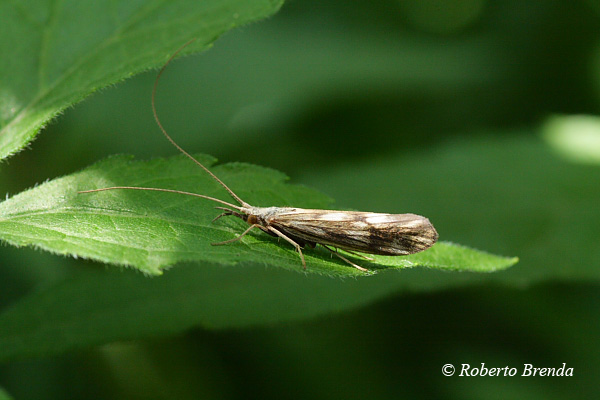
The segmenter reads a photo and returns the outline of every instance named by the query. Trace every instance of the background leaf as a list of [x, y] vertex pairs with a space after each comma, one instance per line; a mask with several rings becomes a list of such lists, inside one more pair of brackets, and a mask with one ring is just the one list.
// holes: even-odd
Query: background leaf
[[[131, 162], [125, 157], [113, 157], [76, 174], [51, 181], [16, 196], [0, 204], [0, 237], [15, 245], [31, 245], [57, 253], [89, 258], [109, 263], [132, 266], [146, 273], [159, 274], [163, 268], [181, 261], [200, 261], [230, 264], [257, 262], [293, 270], [301, 270], [300, 258], [292, 247], [260, 232], [246, 236], [238, 243], [226, 246], [214, 246], [210, 244], [235, 238], [247, 228], [246, 224], [235, 218], [226, 218], [213, 225], [212, 219], [220, 213], [214, 210], [216, 203], [194, 197], [164, 193], [120, 190], [98, 193], [77, 194], [78, 191], [114, 186], [160, 187], [200, 193], [213, 197], [223, 197], [224, 190], [186, 157], [181, 156], [167, 160], [158, 159], [147, 163]], [[215, 168], [215, 173], [231, 185], [232, 189], [248, 203], [270, 206], [295, 206], [307, 208], [326, 208], [330, 202], [327, 197], [306, 188], [284, 184], [285, 176], [275, 171], [249, 165], [228, 164]], [[419, 265], [452, 270], [485, 272], [509, 267], [517, 260], [494, 256], [441, 242], [429, 253], [400, 257], [376, 257], [376, 262], [356, 261], [370, 269], [404, 268]], [[353, 276], [366, 274], [321, 249], [314, 251], [306, 248], [307, 271], [336, 276]], [[200, 157], [204, 165], [210, 165], [209, 157]]]
[[[430, 290], [434, 288], [468, 285], [481, 280], [471, 273], [455, 274], [441, 273], [430, 270], [407, 270], [401, 274], [388, 272], [366, 279], [344, 281], [325, 277], [290, 274], [283, 270], [248, 264], [242, 268], [204, 264], [178, 266], [160, 278], [149, 279], [129, 271], [88, 271], [23, 299], [0, 316], [0, 324], [3, 328], [0, 338], [0, 360], [7, 360], [58, 353], [78, 347], [178, 333], [195, 326], [202, 326], [210, 329], [245, 328], [299, 320], [355, 308], [398, 292]], [[66, 337], [60, 332], [70, 332]]]
[[10, 55], [0, 66], [0, 139], [0, 160], [16, 152], [28, 144], [46, 123], [64, 109], [98, 89], [121, 80], [134, 74], [161, 64], [181, 45], [192, 38], [199, 38], [184, 52], [189, 53], [205, 49], [220, 35], [230, 29], [267, 16], [277, 11], [282, 2], [274, 0], [244, 1], [238, 0], [213, 0], [200, 2], [188, 0], [140, 2], [103, 0], [87, 3], [68, 1], [57, 3], [46, 0], [32, 4], [0, 1], [0, 54]]
[[0, 400], [10, 400], [13, 398], [7, 394], [0, 386]]

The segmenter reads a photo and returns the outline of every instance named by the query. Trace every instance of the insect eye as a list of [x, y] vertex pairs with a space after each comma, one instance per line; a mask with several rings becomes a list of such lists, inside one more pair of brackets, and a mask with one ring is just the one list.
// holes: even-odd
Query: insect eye
[[248, 224], [252, 224], [250, 225], [257, 224], [258, 222], [258, 220], [256, 216], [254, 215], [249, 215], [247, 219]]

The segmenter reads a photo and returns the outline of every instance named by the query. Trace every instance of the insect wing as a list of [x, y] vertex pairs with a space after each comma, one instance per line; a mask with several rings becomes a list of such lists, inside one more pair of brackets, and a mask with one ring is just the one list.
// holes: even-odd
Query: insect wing
[[278, 212], [272, 213], [267, 220], [268, 223], [292, 236], [300, 238], [307, 242], [314, 242], [333, 246], [342, 249], [382, 255], [405, 255], [422, 251], [430, 247], [437, 241], [438, 235], [435, 229], [427, 218], [413, 214], [391, 214], [377, 213], [302, 209], [296, 208], [283, 208]]

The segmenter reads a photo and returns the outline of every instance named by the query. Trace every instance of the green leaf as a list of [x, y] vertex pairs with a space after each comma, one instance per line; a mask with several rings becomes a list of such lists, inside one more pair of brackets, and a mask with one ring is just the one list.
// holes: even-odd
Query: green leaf
[[9, 400], [13, 399], [1, 386], [0, 389], [0, 400]]
[[[248, 226], [236, 218], [223, 218], [213, 223], [212, 219], [220, 213], [213, 209], [218, 203], [179, 194], [132, 190], [115, 190], [97, 193], [78, 194], [78, 191], [115, 186], [154, 187], [181, 190], [226, 199], [227, 195], [221, 187], [188, 159], [182, 156], [145, 162], [132, 161], [129, 157], [119, 156], [102, 161], [78, 173], [51, 181], [13, 197], [0, 204], [0, 238], [17, 246], [35, 246], [55, 253], [93, 259], [113, 264], [132, 266], [146, 273], [159, 275], [164, 267], [183, 261], [204, 261], [231, 265], [250, 262], [262, 263], [297, 271], [302, 271], [299, 257], [289, 244], [266, 235], [259, 231], [245, 236], [238, 242], [222, 246], [214, 246], [210, 244], [235, 238]], [[308, 208], [326, 208], [331, 202], [329, 198], [308, 188], [285, 184], [286, 176], [276, 171], [252, 165], [234, 163], [215, 167], [214, 172], [248, 203], [259, 206], [294, 206]], [[420, 264], [434, 268], [483, 272], [506, 268], [514, 264], [517, 260], [490, 255], [447, 243], [439, 243], [426, 252], [406, 257], [390, 257], [376, 256], [374, 262], [358, 261], [371, 270], [412, 267]], [[305, 249], [307, 271], [330, 275], [349, 276], [365, 274], [322, 250]], [[214, 160], [207, 156], [197, 156], [207, 166]]]
[[199, 326], [210, 329], [239, 328], [270, 325], [283, 322], [301, 320], [357, 308], [399, 293], [427, 291], [442, 288], [465, 287], [496, 276], [470, 273], [452, 274], [421, 268], [406, 269], [400, 273], [383, 273], [364, 279], [334, 279], [317, 275], [300, 276], [281, 269], [252, 265], [225, 267], [205, 263], [183, 265], [170, 271], [160, 278], [151, 279], [129, 270], [122, 271], [93, 269], [81, 270], [73, 276], [24, 297], [0, 314], [0, 360], [4, 360], [59, 353], [74, 348], [118, 341], [178, 333]]
[[35, 2], [0, 2], [0, 53], [6, 55], [0, 67], [0, 159], [8, 157], [26, 146], [47, 122], [63, 110], [98, 89], [119, 81], [134, 74], [161, 64], [180, 46], [193, 37], [198, 39], [184, 51], [190, 53], [206, 49], [219, 35], [231, 29], [273, 14], [283, 3], [279, 0], [189, 0], [142, 2], [101, 0], [92, 2], [65, 1], [57, 3], [49, 1]]
[[555, 151], [566, 159], [575, 162], [596, 165], [600, 164], [600, 117], [588, 115], [563, 116], [556, 115], [547, 120], [542, 129], [542, 137]]

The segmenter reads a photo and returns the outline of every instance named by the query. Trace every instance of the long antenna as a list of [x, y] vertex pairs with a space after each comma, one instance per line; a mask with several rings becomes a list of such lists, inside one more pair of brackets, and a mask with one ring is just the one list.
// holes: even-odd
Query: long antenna
[[196, 41], [196, 38], [190, 40], [178, 49], [167, 61], [160, 70], [155, 80], [152, 92], [152, 109], [155, 120], [160, 129], [169, 142], [174, 146], [182, 153], [203, 169], [205, 171], [224, 188], [225, 188], [232, 197], [241, 205], [248, 208], [250, 205], [244, 201], [238, 196], [223, 182], [201, 163], [182, 148], [173, 140], [162, 125], [158, 116], [155, 103], [156, 92], [158, 83], [161, 76], [166, 68], [175, 57], [186, 47], [195, 41]]
[[177, 190], [170, 189], [156, 188], [138, 187], [124, 186], [116, 186], [112, 187], [80, 191], [77, 193], [89, 193], [105, 191], [119, 189], [127, 189], [166, 192], [180, 194], [189, 195], [218, 202], [238, 210], [242, 211], [242, 208], [222, 200], [208, 196], [195, 193]]

